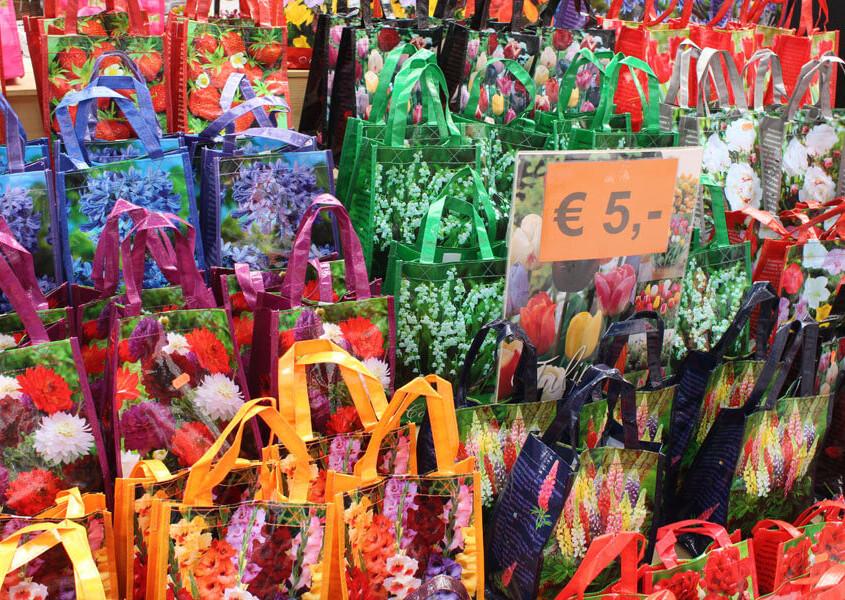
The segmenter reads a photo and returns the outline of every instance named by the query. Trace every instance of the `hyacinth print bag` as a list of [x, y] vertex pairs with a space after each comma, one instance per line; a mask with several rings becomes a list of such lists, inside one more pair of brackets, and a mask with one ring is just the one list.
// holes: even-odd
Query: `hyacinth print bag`
[[[654, 591], [668, 590], [678, 599], [688, 599], [710, 594], [729, 600], [755, 600], [759, 597], [755, 557], [751, 540], [739, 540], [737, 536], [729, 536], [724, 527], [706, 521], [689, 520], [662, 527], [657, 531], [656, 560], [645, 577], [646, 581]], [[689, 559], [679, 559], [675, 548], [681, 534], [691, 534], [704, 536], [713, 543], [704, 553]]]
[[[484, 598], [484, 565], [481, 520], [481, 479], [472, 458], [457, 462], [458, 440], [451, 384], [433, 375], [425, 378], [417, 378], [397, 391], [373, 432], [368, 448], [355, 467], [353, 477], [329, 471], [327, 481], [327, 493], [332, 495], [343, 522], [340, 527], [338, 568], [334, 570], [339, 599], [357, 598], [369, 588], [383, 596], [403, 596], [437, 576], [445, 574], [461, 581], [472, 598]], [[419, 397], [425, 397], [432, 425], [438, 470], [427, 474], [382, 476], [378, 474], [377, 463], [382, 439], [397, 427], [405, 410]]]
[[[34, 516], [24, 518], [7, 515], [0, 516], [0, 530], [4, 539], [28, 525], [34, 524], [71, 522], [82, 526], [87, 533], [88, 543], [107, 597], [112, 598], [119, 598], [117, 570], [115, 556], [115, 540], [112, 524], [112, 515], [106, 507], [106, 500], [103, 494], [80, 494], [76, 487], [59, 493], [56, 498], [57, 505]], [[73, 587], [73, 572], [72, 565], [65, 553], [54, 550], [48, 553], [43, 561], [34, 563], [26, 572], [26, 577], [36, 584], [46, 585], [47, 595], [60, 593]]]
[[[549, 447], [530, 433], [519, 451], [497, 503], [488, 518], [485, 514], [485, 528], [487, 541], [485, 549], [485, 595], [492, 600], [533, 600], [538, 597], [542, 562], [542, 552], [560, 516], [570, 487], [571, 478], [577, 465], [577, 453], [562, 446]], [[496, 543], [500, 539], [508, 539], [508, 544]]]
[[[202, 152], [202, 198], [200, 212], [203, 228], [207, 264], [232, 268], [237, 263], [245, 263], [255, 270], [280, 269], [285, 267], [301, 219], [315, 197], [325, 193], [333, 193], [333, 162], [328, 151], [296, 151], [311, 144], [313, 139], [289, 130], [275, 129], [250, 130], [257, 136], [283, 136], [288, 142], [280, 151], [250, 152], [246, 148], [238, 149], [225, 141], [221, 150], [204, 148]], [[322, 222], [314, 233], [314, 243], [326, 254], [333, 252], [336, 246], [331, 222]], [[255, 101], [250, 100], [210, 125], [201, 137], [219, 132], [221, 123]], [[249, 139], [250, 134], [243, 132], [238, 135], [239, 140]]]
[[[102, 87], [92, 87], [66, 98], [57, 110], [65, 152], [58, 157], [56, 190], [59, 214], [66, 215], [67, 226], [61, 233], [66, 278], [71, 283], [92, 284], [92, 259], [107, 218], [117, 200], [131, 198], [134, 203], [149, 210], [174, 213], [198, 229], [198, 217], [194, 193], [192, 171], [187, 152], [184, 148], [165, 154], [158, 139], [133, 103], [115, 91]], [[92, 163], [86, 146], [71, 122], [69, 108], [78, 104], [81, 123], [99, 98], [113, 98], [129, 120], [146, 150], [146, 157], [123, 160], [102, 165]], [[149, 264], [145, 287], [161, 287], [164, 283], [162, 273]], [[196, 257], [199, 264], [203, 264], [202, 247], [200, 242]]]
[[[558, 410], [555, 422], [546, 432], [543, 440], [551, 445], [559, 440], [577, 439], [583, 428], [579, 422], [584, 419], [584, 409], [596, 405], [604, 409], [603, 421], [607, 424], [600, 429], [596, 444], [584, 443], [589, 448], [580, 453], [580, 461], [562, 512], [544, 549], [541, 575], [540, 598], [553, 598], [573, 579], [594, 539], [606, 533], [626, 531], [639, 533], [651, 540], [660, 518], [663, 460], [659, 444], [637, 441], [635, 393], [632, 385], [623, 379], [617, 370], [600, 366], [590, 368], [577, 386], [564, 400]], [[622, 405], [621, 440], [611, 440], [618, 432], [610, 417], [617, 401]], [[597, 590], [610, 584], [611, 571], [596, 572], [593, 584]], [[608, 400], [587, 401], [606, 384], [610, 384]]]
[[[250, 379], [253, 391], [266, 390], [266, 395], [277, 396], [279, 388], [275, 376], [276, 361], [294, 342], [322, 338], [336, 342], [365, 364], [379, 378], [385, 390], [392, 390], [395, 377], [396, 328], [393, 296], [381, 295], [381, 282], [369, 280], [359, 242], [346, 211], [338, 200], [327, 194], [314, 198], [311, 206], [302, 219], [280, 294], [262, 293], [258, 295], [258, 309], [255, 314], [253, 344], [250, 362]], [[344, 259], [342, 272], [339, 263], [335, 266], [319, 265], [319, 279], [326, 282], [342, 275], [346, 294], [335, 299], [334, 285], [319, 284], [315, 301], [307, 299], [315, 296], [313, 288], [306, 289], [306, 277], [313, 227], [329, 214], [333, 215], [338, 229]]]
[[0, 546], [0, 588], [3, 594], [23, 596], [35, 600], [44, 600], [52, 594], [72, 593], [78, 600], [118, 600], [118, 591], [115, 587], [107, 591], [97, 569], [85, 528], [79, 524], [66, 520], [59, 523], [43, 522], [25, 526], [5, 539]]
[[[485, 324], [501, 315], [505, 276], [505, 249], [503, 244], [493, 243], [477, 207], [460, 198], [461, 178], [456, 174], [427, 210], [413, 245], [396, 241], [392, 243], [385, 288], [397, 298], [397, 373], [399, 381], [432, 370], [450, 378], [456, 378], [472, 343], [469, 332], [480, 330]], [[463, 219], [462, 228], [468, 227], [471, 231], [464, 244], [443, 242], [444, 232], [457, 218]], [[466, 382], [467, 389], [473, 389], [485, 374], [486, 361], [477, 361]], [[487, 190], [473, 186], [472, 194], [481, 206]], [[494, 232], [496, 224], [494, 220], [488, 222]], [[483, 352], [493, 352], [492, 343]]]
[[5, 450], [1, 466], [6, 484], [2, 497], [4, 512], [30, 517], [52, 506], [59, 491], [75, 486], [84, 492], [106, 492], [110, 497], [112, 488], [105, 445], [100, 431], [98, 414], [88, 385], [83, 358], [76, 338], [51, 341], [30, 299], [4, 257], [0, 262], [0, 284], [24, 325], [31, 344], [25, 347], [8, 349], [0, 353], [4, 405], [3, 434]]
[[[325, 600], [330, 599], [328, 567], [336, 524], [334, 506], [330, 503], [312, 503], [307, 501], [310, 473], [309, 455], [305, 443], [279, 413], [261, 400], [245, 403], [222, 434], [189, 471], [181, 500], [153, 499], [150, 519], [150, 556], [146, 584], [148, 598], [163, 600], [172, 594], [199, 599], [245, 592], [262, 600], [272, 600], [277, 594]], [[245, 429], [259, 418], [288, 450], [295, 466], [291, 477], [280, 478], [272, 462], [261, 465], [261, 483], [256, 492], [225, 505], [215, 501], [213, 489], [226, 478], [236, 463]], [[215, 461], [227, 439], [233, 434], [231, 446]]]

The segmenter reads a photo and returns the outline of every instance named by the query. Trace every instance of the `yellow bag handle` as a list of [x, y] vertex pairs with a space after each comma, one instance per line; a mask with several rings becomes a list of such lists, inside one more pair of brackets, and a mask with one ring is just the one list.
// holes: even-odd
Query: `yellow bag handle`
[[43, 511], [36, 516], [36, 518], [48, 518], [77, 519], [97, 511], [106, 511], [105, 495], [101, 494], [97, 494], [91, 493], [82, 495], [78, 488], [75, 487], [68, 490], [64, 490], [58, 493], [56, 497], [56, 505]]
[[367, 485], [380, 479], [377, 470], [378, 455], [383, 441], [386, 435], [397, 428], [401, 417], [414, 400], [422, 396], [426, 398], [427, 407], [429, 412], [437, 462], [437, 475], [450, 475], [470, 473], [474, 467], [474, 459], [469, 459], [458, 464], [455, 463], [459, 445], [458, 434], [451, 384], [442, 378], [433, 375], [425, 378], [419, 377], [397, 390], [371, 437], [366, 451], [354, 468], [354, 475], [359, 478], [359, 485]]
[[[105, 592], [99, 571], [91, 553], [85, 527], [66, 520], [59, 523], [42, 522], [25, 527], [0, 542], [0, 583], [4, 582], [7, 575], [33, 560], [48, 550], [60, 543], [64, 546], [73, 567], [77, 600], [106, 600]], [[24, 535], [39, 533], [36, 537], [18, 546]]]
[[[273, 399], [262, 398], [247, 402], [239, 410], [218, 438], [206, 452], [189, 470], [183, 497], [184, 504], [213, 506], [212, 491], [237, 464], [240, 451], [244, 427], [254, 418], [261, 418], [287, 449], [295, 458], [296, 463], [294, 473], [290, 483], [290, 502], [305, 502], [310, 484], [310, 458], [305, 443], [291, 426], [273, 406]], [[214, 461], [232, 431], [236, 431], [234, 440], [230, 447], [216, 463]]]
[[158, 482], [162, 481], [170, 477], [171, 473], [164, 463], [158, 460], [152, 459], [139, 460], [134, 466], [128, 478], [151, 478]]
[[358, 360], [329, 340], [319, 339], [294, 343], [288, 351], [279, 359], [278, 370], [278, 387], [279, 393], [278, 410], [295, 428], [298, 434], [305, 440], [313, 439], [307, 383], [307, 365], [334, 363], [340, 370], [365, 431], [373, 431], [388, 405], [386, 395], [381, 382]]

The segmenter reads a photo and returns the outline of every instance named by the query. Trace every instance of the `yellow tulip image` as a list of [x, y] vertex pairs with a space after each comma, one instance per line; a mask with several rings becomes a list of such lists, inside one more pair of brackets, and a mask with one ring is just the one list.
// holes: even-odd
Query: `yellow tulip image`
[[565, 353], [568, 359], [572, 359], [578, 354], [580, 349], [584, 348], [584, 356], [590, 356], [595, 349], [600, 338], [603, 315], [602, 311], [598, 310], [596, 314], [592, 315], [586, 311], [576, 314], [571, 320], [567, 331], [565, 345]]
[[580, 93], [578, 89], [574, 88], [570, 96], [568, 103], [568, 107], [571, 108], [578, 106], [579, 96], [580, 98]]
[[378, 87], [379, 78], [376, 74], [371, 71], [367, 71], [364, 77], [367, 90], [370, 95], [375, 94]]
[[504, 113], [505, 108], [504, 103], [504, 99], [502, 95], [497, 93], [498, 94], [494, 94], [491, 100], [491, 105], [493, 113], [498, 116]]
[[536, 67], [534, 78], [537, 85], [542, 85], [546, 83], [549, 79], [550, 73], [548, 68], [545, 65], [541, 64]]

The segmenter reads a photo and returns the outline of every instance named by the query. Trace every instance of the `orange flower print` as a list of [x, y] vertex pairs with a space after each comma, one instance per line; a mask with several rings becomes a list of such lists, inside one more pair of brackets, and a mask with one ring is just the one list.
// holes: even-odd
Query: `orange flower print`
[[100, 348], [94, 343], [81, 346], [81, 351], [83, 358], [85, 368], [87, 375], [98, 375], [104, 372], [107, 352], [106, 348]]
[[185, 336], [192, 350], [197, 356], [201, 367], [206, 370], [212, 373], [222, 373], [226, 374], [230, 372], [229, 357], [227, 350], [219, 339], [211, 332], [206, 328], [193, 330]]
[[233, 317], [234, 331], [236, 340], [239, 345], [248, 345], [252, 344], [254, 322], [251, 316]]
[[236, 552], [229, 544], [222, 540], [214, 540], [209, 548], [203, 554], [194, 570], [194, 577], [199, 595], [199, 600], [222, 600], [225, 590], [234, 587], [237, 582], [238, 571], [232, 559], [236, 556]]
[[133, 373], [127, 368], [119, 368], [117, 371], [115, 405], [117, 409], [120, 409], [125, 401], [131, 401], [138, 398], [140, 395], [138, 388], [139, 381], [137, 373]]
[[54, 371], [39, 364], [36, 368], [29, 368], [22, 374], [16, 377], [23, 393], [30, 397], [37, 408], [49, 414], [53, 414], [59, 411], [68, 410], [73, 407], [72, 392], [67, 382]]
[[338, 324], [344, 337], [349, 343], [354, 354], [361, 359], [376, 358], [380, 358], [384, 351], [384, 339], [381, 332], [369, 319], [358, 316]]

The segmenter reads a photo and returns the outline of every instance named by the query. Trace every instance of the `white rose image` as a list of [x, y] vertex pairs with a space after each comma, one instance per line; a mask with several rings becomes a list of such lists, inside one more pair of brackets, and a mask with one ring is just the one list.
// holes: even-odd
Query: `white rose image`
[[756, 139], [756, 129], [752, 121], [745, 119], [738, 119], [731, 122], [728, 126], [725, 132], [725, 140], [730, 151], [745, 153], [753, 152]]
[[783, 155], [782, 168], [785, 174], [791, 177], [802, 175], [808, 168], [808, 161], [807, 150], [797, 138], [792, 138], [789, 143], [786, 150]]
[[711, 134], [706, 143], [703, 152], [702, 159], [702, 163], [704, 170], [710, 173], [723, 173], [731, 164], [728, 148], [726, 144], [720, 140], [717, 134]]
[[806, 142], [808, 154], [813, 157], [822, 157], [828, 155], [839, 139], [833, 127], [827, 124], [821, 124], [815, 126], [810, 129], [806, 136]]
[[832, 200], [835, 196], [835, 185], [833, 181], [820, 166], [813, 166], [808, 168], [806, 172], [803, 186], [799, 192], [799, 202], [816, 202], [823, 204]]
[[734, 163], [728, 169], [725, 184], [725, 194], [732, 211], [739, 210], [745, 206], [751, 206], [759, 209], [762, 198], [762, 190], [759, 177], [750, 166], [744, 163]]

